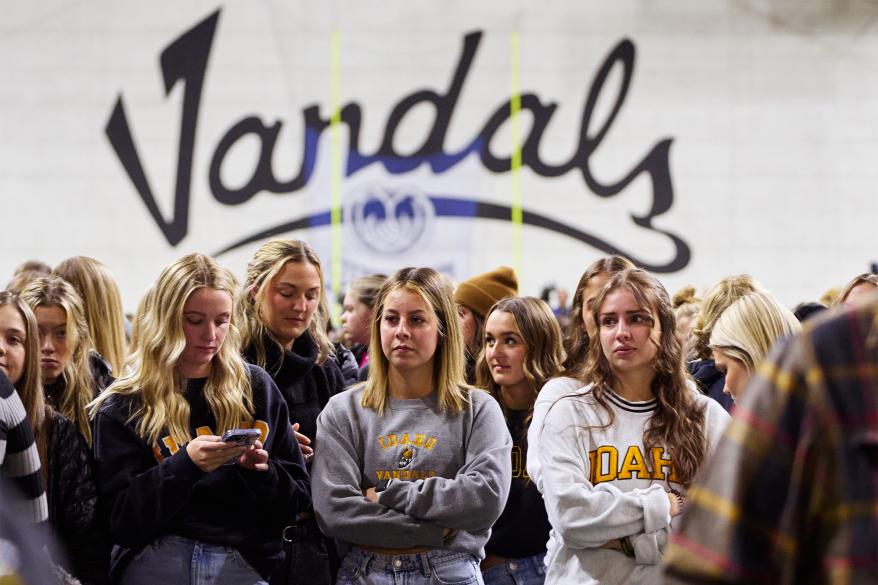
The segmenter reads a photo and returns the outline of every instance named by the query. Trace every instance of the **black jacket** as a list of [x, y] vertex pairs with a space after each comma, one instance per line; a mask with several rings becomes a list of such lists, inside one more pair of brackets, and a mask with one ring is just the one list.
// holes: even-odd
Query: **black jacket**
[[[281, 351], [276, 343], [270, 340], [265, 341], [267, 352], [265, 368], [276, 384], [287, 403], [290, 423], [300, 423], [299, 431], [314, 442], [316, 432], [316, 419], [332, 395], [344, 390], [345, 384], [340, 368], [334, 359], [330, 358], [321, 365], [316, 364], [318, 349], [307, 331], [293, 342], [292, 351]], [[255, 364], [255, 354], [250, 347], [244, 350], [244, 359]]]
[[715, 367], [715, 363], [713, 359], [707, 359], [688, 363], [688, 367], [691, 374], [697, 383], [699, 390], [721, 404], [726, 411], [730, 411], [734, 403], [730, 395], [724, 393], [725, 375]]
[[66, 560], [60, 564], [85, 585], [108, 583], [108, 575], [110, 548], [105, 536], [105, 530], [97, 516], [97, 494], [91, 453], [84, 439], [70, 420], [55, 411], [49, 411], [45, 427], [47, 434], [47, 494], [50, 524], [54, 530], [56, 538], [63, 547]]

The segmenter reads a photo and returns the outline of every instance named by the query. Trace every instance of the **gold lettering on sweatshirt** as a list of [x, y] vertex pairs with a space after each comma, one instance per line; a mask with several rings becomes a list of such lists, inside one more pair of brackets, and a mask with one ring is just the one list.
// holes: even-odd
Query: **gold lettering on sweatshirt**
[[654, 447], [650, 450], [649, 458], [645, 457], [640, 447], [636, 445], [629, 446], [621, 458], [616, 447], [609, 445], [603, 445], [588, 453], [589, 473], [589, 479], [593, 486], [603, 482], [618, 480], [627, 480], [635, 478], [640, 479], [668, 480], [672, 482], [679, 483], [677, 474], [670, 456], [666, 456], [664, 448], [660, 447]]

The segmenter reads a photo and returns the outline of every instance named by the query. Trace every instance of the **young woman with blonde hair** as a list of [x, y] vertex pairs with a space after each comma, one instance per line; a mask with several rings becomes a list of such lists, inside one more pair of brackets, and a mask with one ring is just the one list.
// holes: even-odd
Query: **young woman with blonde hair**
[[117, 376], [121, 374], [127, 355], [125, 331], [125, 318], [118, 285], [107, 267], [97, 260], [83, 256], [74, 256], [63, 261], [54, 268], [53, 273], [61, 277], [72, 285], [83, 301], [85, 317], [94, 349], [110, 364], [112, 373]]
[[[237, 308], [241, 320], [244, 359], [266, 369], [280, 390], [289, 409], [289, 419], [301, 444], [306, 461], [310, 461], [318, 416], [331, 397], [345, 388], [341, 371], [333, 355], [334, 347], [325, 333], [329, 312], [323, 282], [322, 265], [315, 251], [301, 240], [275, 239], [260, 246], [249, 263]], [[292, 578], [318, 585], [329, 582], [337, 562], [332, 542], [322, 537], [310, 510], [303, 510], [301, 518], [289, 518], [287, 523], [296, 528], [287, 533], [297, 535], [294, 556], [298, 561]]]
[[317, 449], [313, 471], [315, 512], [324, 533], [341, 541], [345, 554], [338, 576], [338, 584], [404, 583], [481, 583], [478, 563], [492, 526], [503, 510], [509, 490], [511, 442], [499, 405], [487, 393], [464, 386], [464, 346], [449, 280], [430, 268], [404, 268], [392, 276], [379, 292], [370, 341], [370, 374], [366, 383], [333, 397], [318, 419]]
[[[302, 456], [289, 425], [286, 403], [265, 370], [245, 363], [240, 354], [240, 340], [233, 309], [237, 283], [233, 275], [206, 256], [191, 253], [165, 268], [154, 285], [150, 300], [138, 316], [139, 340], [127, 371], [90, 406], [94, 421], [99, 493], [107, 509], [110, 537], [115, 546], [112, 570], [114, 582], [125, 584], [187, 584], [196, 582], [213, 585], [265, 584], [281, 553], [281, 533], [288, 519], [309, 503], [309, 483]], [[251, 445], [220, 439], [225, 431], [257, 429], [258, 439]]]
[[93, 349], [82, 300], [71, 285], [60, 277], [55, 275], [34, 279], [21, 293], [21, 298], [28, 304], [35, 314], [39, 330], [41, 374], [45, 396], [51, 406], [74, 423], [88, 444], [92, 445], [92, 430], [86, 411], [86, 405], [92, 400], [112, 381], [109, 364], [99, 355]]
[[579, 583], [593, 579], [603, 584], [659, 582], [660, 554], [672, 519], [683, 511], [685, 492], [708, 453], [712, 450], [730, 417], [716, 402], [700, 394], [688, 380], [670, 299], [659, 281], [640, 269], [629, 269], [615, 275], [603, 286], [593, 302], [592, 315], [598, 326], [598, 342], [590, 345], [585, 377], [592, 382], [576, 394], [564, 396], [550, 407], [540, 432], [540, 457], [547, 514], [559, 538], [559, 548], [550, 561], [546, 583]]
[[762, 291], [754, 291], [743, 296], [729, 306], [720, 316], [712, 328], [710, 343], [717, 369], [725, 374], [725, 386], [724, 391], [737, 401], [741, 395], [756, 367], [776, 341], [801, 331], [802, 327], [792, 311], [780, 303], [771, 295]]
[[490, 540], [485, 545], [486, 557], [481, 564], [485, 585], [542, 585], [545, 574], [544, 560], [550, 528], [541, 493], [526, 474], [527, 435], [533, 414], [533, 407], [539, 391], [548, 380], [559, 372], [564, 355], [559, 325], [549, 305], [534, 297], [514, 297], [499, 301], [488, 312], [485, 324], [485, 344], [477, 365], [477, 384], [488, 391], [501, 405], [513, 441], [511, 490], [505, 509], [493, 527]]
[[37, 321], [29, 306], [14, 293], [2, 292], [0, 296], [0, 369], [4, 370], [20, 396], [33, 432], [39, 456], [49, 511], [48, 518], [56, 540], [64, 549], [60, 552], [52, 550], [52, 559], [81, 581], [90, 585], [108, 583], [109, 550], [97, 514], [97, 497], [91, 453], [85, 441], [71, 421], [47, 405], [44, 400], [40, 374], [40, 353]]

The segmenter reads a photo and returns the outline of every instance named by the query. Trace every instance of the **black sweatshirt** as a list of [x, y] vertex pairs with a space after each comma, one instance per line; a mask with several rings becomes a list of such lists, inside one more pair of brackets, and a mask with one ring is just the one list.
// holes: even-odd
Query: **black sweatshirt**
[[[299, 511], [310, 507], [310, 482], [300, 450], [290, 427], [287, 406], [268, 374], [260, 368], [248, 364], [254, 403], [254, 427], [262, 430], [264, 447], [269, 453], [269, 470], [265, 472], [245, 469], [235, 464], [225, 465], [210, 473], [202, 472], [190, 458], [184, 446], [178, 446], [167, 436], [149, 446], [136, 432], [137, 420], [130, 420], [139, 397], [114, 395], [103, 404], [94, 421], [94, 447], [97, 469], [99, 496], [108, 516], [110, 539], [125, 550], [114, 556], [111, 572], [116, 578], [139, 550], [163, 535], [175, 534], [203, 542], [233, 547], [265, 578], [281, 554], [281, 531], [297, 517]], [[203, 396], [204, 379], [190, 380], [184, 395], [190, 405], [190, 433], [221, 434]]]
[[[299, 431], [314, 442], [316, 433], [316, 420], [329, 398], [346, 388], [340, 368], [333, 358], [327, 359], [322, 366], [316, 364], [318, 350], [309, 333], [306, 332], [294, 341], [291, 351], [281, 351], [276, 343], [270, 340], [264, 342], [267, 349], [266, 363], [265, 367], [280, 390], [288, 406], [290, 423], [300, 423]], [[244, 359], [251, 363], [255, 363], [255, 353], [249, 348], [244, 350]]]
[[526, 453], [526, 436], [525, 419], [528, 412], [522, 411], [506, 410], [507, 426], [513, 439], [512, 460], [512, 479], [510, 492], [504, 510], [492, 529], [491, 538], [485, 546], [486, 553], [509, 558], [522, 558], [545, 553], [550, 527], [544, 502], [541, 493], [527, 475], [524, 457]]

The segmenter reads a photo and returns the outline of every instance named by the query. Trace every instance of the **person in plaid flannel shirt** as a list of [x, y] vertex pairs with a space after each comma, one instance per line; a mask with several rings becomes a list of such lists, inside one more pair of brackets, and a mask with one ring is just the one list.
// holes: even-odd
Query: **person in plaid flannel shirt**
[[743, 398], [712, 460], [704, 467], [700, 483], [689, 491], [689, 509], [683, 518], [680, 532], [672, 539], [665, 560], [666, 583], [729, 583], [768, 584], [827, 583], [838, 585], [878, 582], [878, 296], [872, 296], [867, 304], [819, 318], [800, 335], [774, 348], [762, 365]]

